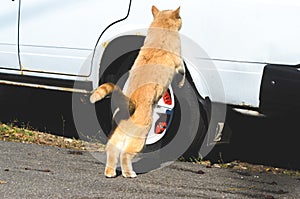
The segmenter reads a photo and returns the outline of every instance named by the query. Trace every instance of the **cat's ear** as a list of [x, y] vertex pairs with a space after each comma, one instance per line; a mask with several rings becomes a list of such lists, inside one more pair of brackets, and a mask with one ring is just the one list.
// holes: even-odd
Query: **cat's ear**
[[176, 18], [180, 18], [180, 6], [173, 12]]
[[159, 12], [159, 9], [153, 5], [152, 8], [152, 12], [154, 19], [156, 17]]

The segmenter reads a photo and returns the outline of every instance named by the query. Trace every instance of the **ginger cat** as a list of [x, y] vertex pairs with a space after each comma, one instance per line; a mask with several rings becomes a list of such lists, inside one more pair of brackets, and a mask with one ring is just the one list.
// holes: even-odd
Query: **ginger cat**
[[[181, 45], [179, 33], [182, 23], [179, 13], [180, 7], [175, 10], [165, 10], [161, 11], [152, 5], [152, 12], [154, 19], [149, 28], [143, 45], [129, 73], [129, 82], [128, 87], [124, 96], [128, 101], [128, 110], [131, 118], [125, 120], [121, 120], [118, 125], [114, 130], [106, 146], [107, 159], [105, 173], [105, 177], [115, 177], [118, 160], [120, 158], [121, 167], [123, 176], [132, 178], [137, 176], [132, 167], [132, 159], [143, 149], [147, 135], [152, 123], [152, 116], [153, 108], [169, 86], [175, 74], [179, 73], [183, 74], [183, 78], [179, 85], [182, 86], [184, 82], [185, 72], [181, 57]], [[105, 83], [98, 87], [93, 93], [90, 98], [91, 103], [95, 103], [114, 91], [122, 92], [119, 87], [111, 83]]]

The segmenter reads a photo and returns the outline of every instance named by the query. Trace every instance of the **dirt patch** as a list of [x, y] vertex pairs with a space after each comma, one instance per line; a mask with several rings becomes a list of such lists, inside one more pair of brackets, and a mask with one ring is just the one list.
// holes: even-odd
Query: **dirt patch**
[[[264, 173], [262, 172], [277, 174], [282, 174], [292, 176], [300, 176], [300, 171], [291, 170], [280, 168], [264, 165], [255, 164], [251, 164], [246, 162], [242, 162], [237, 160], [231, 162], [225, 163], [212, 164], [209, 160], [202, 160], [192, 159], [192, 162], [206, 166], [206, 168], [221, 168], [232, 169], [232, 170], [240, 173], [240, 174], [245, 176], [250, 175], [248, 172], [253, 172]], [[181, 157], [180, 161], [187, 161], [182, 158]]]

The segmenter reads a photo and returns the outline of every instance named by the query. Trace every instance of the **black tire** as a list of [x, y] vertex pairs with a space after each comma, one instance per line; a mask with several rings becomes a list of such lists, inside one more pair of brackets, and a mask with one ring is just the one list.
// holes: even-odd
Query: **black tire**
[[[185, 83], [183, 87], [179, 89], [178, 84], [182, 76], [176, 75], [171, 85], [175, 96], [175, 104], [173, 116], [170, 127], [168, 129], [164, 137], [156, 143], [150, 145], [146, 145], [142, 153], [147, 154], [155, 153], [161, 150], [160, 155], [166, 159], [170, 160], [178, 157], [184, 154], [184, 156], [198, 156], [198, 152], [206, 134], [207, 130], [207, 122], [206, 113], [199, 99], [200, 96], [196, 92], [190, 75], [187, 70]], [[120, 78], [129, 71], [135, 59], [138, 54], [139, 50], [135, 50], [127, 53], [119, 57], [104, 69], [102, 68], [100, 72], [102, 75], [99, 82], [100, 85], [106, 82], [117, 83], [122, 87], [119, 83]], [[114, 126], [112, 122], [112, 117], [114, 110], [111, 110], [111, 100], [107, 98], [95, 104], [96, 108], [98, 120], [101, 127], [108, 138]], [[177, 151], [173, 155], [169, 154], [175, 151]], [[126, 82], [120, 83], [124, 85]], [[165, 151], [160, 149], [165, 148]]]
[[[119, 81], [123, 76], [127, 74], [134, 62], [138, 54], [139, 50], [135, 50], [127, 53], [121, 56], [115, 60], [105, 68], [100, 68], [101, 71], [98, 73], [102, 75], [101, 76], [99, 81], [99, 85], [109, 82], [114, 83], [116, 84], [118, 81], [119, 86], [122, 87], [124, 86], [125, 82], [121, 82]], [[111, 109], [111, 101], [109, 97], [103, 99], [95, 104], [96, 112], [99, 123], [103, 132], [107, 137], [108, 138], [111, 132], [114, 128], [116, 124], [112, 121], [114, 110]], [[124, 83], [121, 86], [120, 83]]]
[[188, 80], [182, 88], [178, 88], [177, 84], [181, 78], [175, 78], [172, 84], [173, 91], [175, 95], [176, 101], [175, 109], [176, 117], [174, 114], [173, 120], [165, 136], [158, 142], [149, 146], [146, 145], [145, 148], [139, 156], [141, 157], [134, 165], [135, 171], [138, 173], [144, 173], [167, 165], [178, 159], [180, 156], [191, 157], [199, 157], [199, 151], [205, 137], [207, 131], [207, 127], [204, 116], [205, 116], [204, 110], [199, 102], [192, 86]]

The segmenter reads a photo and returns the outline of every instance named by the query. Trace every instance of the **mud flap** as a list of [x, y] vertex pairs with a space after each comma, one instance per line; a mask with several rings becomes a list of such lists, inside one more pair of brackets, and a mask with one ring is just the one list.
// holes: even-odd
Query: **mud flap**
[[226, 113], [227, 106], [224, 104], [217, 103], [213, 103], [211, 107], [211, 112], [208, 130], [207, 134], [207, 138], [206, 142], [207, 146], [213, 146], [223, 144], [229, 144], [231, 138], [232, 132], [227, 123], [225, 119], [226, 118], [224, 114]]
[[293, 112], [300, 112], [300, 69], [300, 65], [295, 66], [279, 65], [270, 65], [265, 66], [261, 85], [260, 94], [260, 105], [259, 107], [261, 112], [268, 114], [268, 113]]

